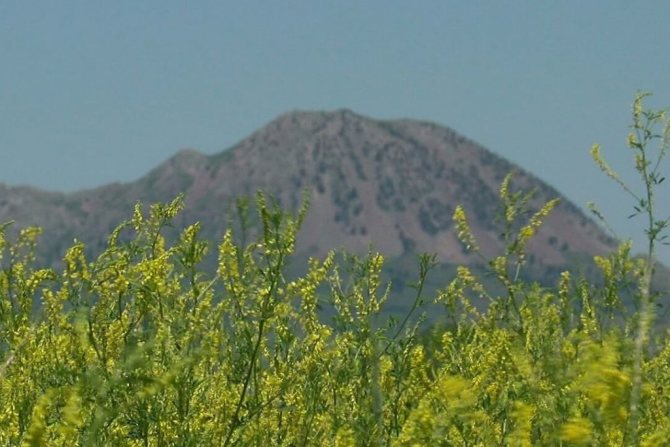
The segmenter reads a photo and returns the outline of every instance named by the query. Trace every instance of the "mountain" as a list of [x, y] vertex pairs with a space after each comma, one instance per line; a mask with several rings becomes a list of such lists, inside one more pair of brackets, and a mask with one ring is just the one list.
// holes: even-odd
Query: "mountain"
[[411, 257], [415, 269], [415, 253], [434, 252], [445, 265], [460, 263], [473, 264], [477, 259], [463, 251], [455, 235], [451, 217], [457, 204], [463, 205], [484, 253], [490, 255], [501, 253], [502, 245], [494, 219], [499, 203], [497, 191], [505, 175], [515, 169], [514, 188], [537, 189], [536, 206], [556, 196], [562, 199], [530, 246], [528, 275], [538, 278], [551, 278], [568, 265], [611, 250], [615, 243], [572, 203], [539, 179], [450, 129], [430, 123], [412, 120], [381, 121], [363, 117], [346, 109], [332, 112], [293, 112], [282, 115], [231, 148], [215, 155], [205, 155], [193, 150], [183, 150], [135, 182], [109, 185], [69, 194], [41, 191], [33, 188], [0, 186], [0, 222], [13, 219], [18, 227], [38, 225], [44, 228], [39, 257], [49, 263], [57, 262], [75, 237], [85, 242], [93, 253], [104, 247], [106, 236], [120, 221], [129, 217], [136, 202], [169, 201], [181, 192], [186, 192], [186, 208], [178, 223], [202, 222], [204, 236], [218, 241], [229, 221], [229, 212], [235, 197], [254, 194], [259, 189], [276, 196], [284, 206], [296, 208], [305, 189], [311, 194], [311, 206], [298, 239], [298, 251], [301, 256], [322, 256], [333, 247], [360, 253], [366, 252], [370, 244], [388, 257], [393, 265], [407, 266]]

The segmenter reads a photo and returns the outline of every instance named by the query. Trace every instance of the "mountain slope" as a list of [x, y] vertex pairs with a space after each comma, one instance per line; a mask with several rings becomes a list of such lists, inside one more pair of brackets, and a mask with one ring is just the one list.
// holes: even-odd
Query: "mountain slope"
[[[180, 218], [181, 223], [202, 222], [204, 235], [215, 240], [219, 238], [228, 222], [228, 212], [235, 197], [254, 194], [259, 188], [277, 197], [284, 206], [297, 208], [304, 190], [311, 195], [311, 206], [298, 240], [298, 251], [303, 255], [323, 256], [330, 248], [343, 248], [358, 253], [365, 252], [370, 244], [390, 258], [399, 258], [421, 252], [435, 252], [443, 263], [473, 263], [475, 259], [463, 251], [455, 236], [451, 216], [457, 203], [464, 206], [483, 251], [492, 256], [503, 249], [494, 219], [498, 205], [497, 190], [504, 176], [512, 170], [518, 171], [514, 184], [519, 189], [537, 188], [536, 206], [561, 194], [536, 178], [448, 128], [412, 120], [380, 121], [363, 117], [346, 110], [332, 112], [291, 112], [281, 116], [228, 150], [209, 156], [188, 149], [180, 152], [134, 183], [108, 185], [71, 194], [44, 192], [29, 188], [11, 188], [0, 186], [0, 222], [14, 218], [18, 226], [39, 225], [44, 228], [42, 259], [52, 263], [59, 258], [75, 236], [87, 243], [92, 251], [100, 249], [109, 230], [131, 214], [133, 204], [139, 200], [145, 202], [168, 201], [181, 192], [186, 192], [186, 210]], [[530, 248], [532, 269], [539, 275], [562, 268], [576, 259], [603, 253], [613, 248], [613, 241], [575, 206], [562, 197], [562, 203], [551, 215]]]

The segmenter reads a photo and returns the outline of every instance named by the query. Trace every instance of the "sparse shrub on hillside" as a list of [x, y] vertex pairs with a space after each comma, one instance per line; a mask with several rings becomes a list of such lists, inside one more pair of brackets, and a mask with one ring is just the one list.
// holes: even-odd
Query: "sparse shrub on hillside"
[[[503, 182], [500, 193], [505, 251], [492, 259], [482, 258], [504, 289], [502, 296], [486, 289], [483, 281], [463, 266], [431, 300], [443, 306], [446, 328], [421, 326], [425, 279], [435, 265], [432, 256], [422, 255], [409, 313], [401, 320], [380, 321], [389, 286], [382, 283], [383, 255], [374, 253], [340, 262], [332, 253], [322, 260], [310, 259], [306, 274], [293, 280], [284, 276], [307, 205], [296, 215], [287, 214], [259, 193], [256, 204], [262, 228], [253, 242], [227, 231], [218, 245], [218, 270], [210, 276], [200, 266], [208, 251], [216, 248], [199, 238], [199, 224], [187, 226], [172, 245], [163, 235], [182, 207], [182, 198], [144, 210], [137, 204], [131, 219], [112, 232], [105, 250], [96, 259], [87, 259], [84, 245], [77, 242], [66, 252], [63, 271], [39, 268], [33, 260], [39, 229], [25, 228], [14, 243], [5, 238], [5, 225], [0, 230], [0, 445], [69, 446], [76, 445], [185, 446], [219, 445], [280, 446], [491, 446], [667, 445], [670, 434], [670, 345], [666, 334], [650, 332], [657, 297], [650, 293], [654, 244], [661, 241], [667, 222], [654, 218], [653, 186], [662, 181], [654, 158], [650, 164], [648, 143], [669, 133], [664, 114], [644, 110], [640, 97], [634, 107], [634, 137], [628, 138], [647, 188], [636, 205], [649, 219], [649, 254], [644, 260], [630, 258], [630, 244], [596, 261], [605, 281], [599, 287], [564, 272], [553, 290], [519, 280], [527, 265], [526, 246], [556, 202], [528, 214], [529, 195], [509, 191], [510, 175]], [[462, 207], [455, 208], [454, 224], [467, 250], [478, 250]], [[637, 285], [639, 310], [624, 306], [622, 295]], [[473, 297], [491, 302], [484, 311], [472, 304]], [[245, 233], [246, 207], [240, 205], [241, 232]], [[330, 306], [335, 316], [325, 320], [319, 309]], [[662, 122], [666, 126], [660, 134], [653, 129]], [[608, 175], [614, 172], [597, 156]]]

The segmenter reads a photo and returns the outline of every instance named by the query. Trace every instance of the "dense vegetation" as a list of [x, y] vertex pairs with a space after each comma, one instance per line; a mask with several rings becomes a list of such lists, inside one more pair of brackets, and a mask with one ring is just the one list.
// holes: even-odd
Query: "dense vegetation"
[[[259, 194], [256, 205], [263, 228], [251, 243], [228, 231], [218, 246], [218, 270], [209, 276], [199, 266], [211, 246], [198, 238], [198, 223], [186, 228], [173, 244], [162, 234], [182, 206], [181, 196], [169, 204], [155, 204], [145, 214], [141, 206], [110, 235], [107, 249], [95, 259], [87, 259], [82, 243], [75, 243], [66, 253], [62, 272], [37, 267], [33, 258], [39, 230], [27, 227], [13, 243], [0, 232], [0, 445], [113, 445], [162, 446], [251, 445], [255, 446], [352, 445], [502, 446], [547, 445], [667, 445], [670, 438], [670, 344], [665, 330], [653, 330], [654, 309], [663, 296], [651, 291], [655, 245], [661, 241], [668, 221], [656, 219], [653, 192], [662, 179], [658, 170], [668, 142], [668, 122], [664, 114], [643, 109], [641, 94], [634, 103], [632, 132], [628, 140], [646, 189], [640, 195], [624, 184], [593, 147], [593, 154], [602, 169], [635, 197], [635, 210], [647, 218], [648, 252], [644, 258], [631, 258], [629, 242], [607, 257], [595, 258], [604, 278], [599, 287], [566, 272], [553, 290], [520, 281], [526, 246], [556, 202], [552, 201], [534, 213], [526, 212], [531, 194], [512, 190], [510, 174], [500, 188], [502, 230], [508, 250], [487, 262], [506, 293], [493, 296], [465, 266], [433, 297], [424, 297], [423, 284], [435, 262], [431, 256], [421, 256], [413, 304], [404, 318], [382, 322], [379, 315], [389, 291], [380, 276], [384, 261], [381, 253], [338, 261], [333, 253], [323, 260], [311, 259], [305, 276], [288, 280], [284, 274], [306, 206], [295, 216], [282, 211]], [[445, 325], [428, 328], [422, 324], [422, 306], [433, 302], [443, 306]], [[453, 220], [466, 248], [478, 250], [462, 208], [456, 207]], [[470, 303], [473, 297], [490, 301], [488, 308], [480, 311]], [[336, 317], [324, 318], [319, 309], [331, 306]], [[650, 145], [660, 141], [660, 152], [652, 154]], [[622, 298], [629, 297], [636, 306], [626, 306]]]

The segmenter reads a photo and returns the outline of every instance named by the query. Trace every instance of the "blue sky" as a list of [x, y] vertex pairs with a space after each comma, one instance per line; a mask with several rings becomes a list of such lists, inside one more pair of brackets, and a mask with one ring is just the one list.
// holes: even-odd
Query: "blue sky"
[[[627, 176], [631, 176], [631, 153], [624, 145], [630, 119], [630, 105], [637, 89], [653, 91], [650, 106], [670, 107], [669, 2], [665, 1], [463, 1], [327, 0], [295, 1], [66, 1], [52, 2], [3, 0], [0, 5], [0, 181], [12, 185], [29, 184], [48, 189], [67, 191], [137, 178], [181, 148], [190, 147], [209, 153], [222, 151], [285, 111], [347, 109], [376, 118], [418, 118], [446, 125], [538, 175], [580, 205], [596, 200], [621, 236], [631, 235], [640, 243], [639, 222], [627, 220], [630, 207], [618, 188], [596, 170], [587, 151], [594, 142], [602, 143], [604, 155]], [[667, 209], [668, 195], [659, 203]]]

